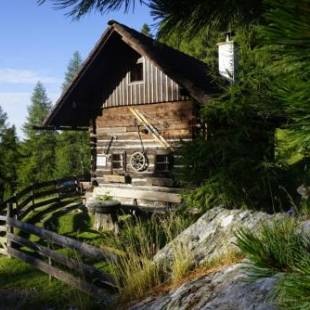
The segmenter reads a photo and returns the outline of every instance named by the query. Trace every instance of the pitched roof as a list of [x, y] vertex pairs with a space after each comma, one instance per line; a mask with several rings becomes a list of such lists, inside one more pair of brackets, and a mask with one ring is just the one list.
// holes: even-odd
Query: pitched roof
[[123, 58], [135, 55], [141, 55], [147, 57], [161, 70], [172, 79], [187, 90], [191, 97], [201, 103], [206, 102], [212, 89], [211, 80], [208, 74], [208, 69], [205, 63], [157, 41], [139, 32], [115, 21], [109, 21], [109, 26], [86, 59], [77, 75], [60, 97], [53, 109], [44, 122], [43, 126], [88, 126], [90, 118], [100, 111], [102, 100], [102, 95], [96, 87], [106, 89], [106, 94], [109, 94], [114, 77], [113, 76]]

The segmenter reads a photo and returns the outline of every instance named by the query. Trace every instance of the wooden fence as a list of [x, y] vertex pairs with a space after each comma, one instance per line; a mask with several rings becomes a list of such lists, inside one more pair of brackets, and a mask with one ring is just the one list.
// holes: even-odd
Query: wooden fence
[[6, 216], [4, 216], [0, 215], [0, 254], [3, 255], [7, 255], [7, 246], [6, 248], [7, 240], [6, 235], [7, 231], [6, 220]]
[[26, 217], [30, 212], [38, 208], [49, 205], [59, 205], [59, 203], [65, 199], [70, 199], [77, 198], [81, 194], [79, 186], [79, 181], [75, 178], [64, 178], [55, 180], [38, 183], [35, 183], [25, 188], [11, 197], [7, 200], [0, 204], [0, 215], [6, 215], [7, 207], [9, 204], [13, 204], [14, 212], [18, 219], [22, 219]]
[[[79, 194], [77, 184], [67, 179], [47, 182], [29, 187], [18, 194], [6, 202], [6, 206], [1, 205], [2, 214], [0, 216], [0, 254], [7, 255], [21, 260], [46, 273], [52, 277], [56, 278], [84, 292], [89, 294], [106, 298], [117, 289], [115, 283], [111, 275], [101, 271], [90, 263], [100, 261], [109, 261], [117, 259], [116, 255], [111, 252], [103, 250], [79, 241], [33, 225], [21, 220], [30, 212], [45, 205], [52, 205], [59, 202], [61, 199], [71, 197]], [[6, 216], [2, 213], [6, 209]], [[32, 239], [31, 236], [37, 236]], [[28, 237], [24, 237], [25, 233]]]

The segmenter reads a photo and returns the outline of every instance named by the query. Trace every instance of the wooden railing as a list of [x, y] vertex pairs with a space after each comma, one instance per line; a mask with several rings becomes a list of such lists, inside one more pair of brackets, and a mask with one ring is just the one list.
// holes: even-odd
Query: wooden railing
[[[89, 264], [83, 263], [83, 257], [95, 261], [110, 261], [118, 258], [115, 254], [68, 237], [63, 236], [51, 231], [37, 227], [31, 224], [22, 222], [13, 217], [11, 207], [9, 207], [7, 216], [0, 216], [0, 220], [6, 224], [0, 227], [6, 227], [6, 235], [2, 238], [7, 240], [4, 245], [6, 249], [2, 253], [21, 260], [46, 273], [52, 277], [56, 278], [88, 294], [96, 296], [103, 296], [106, 298], [116, 291], [116, 286], [112, 276], [100, 270]], [[35, 242], [21, 236], [20, 231], [40, 237], [39, 241]], [[65, 255], [61, 249], [69, 249], [74, 250], [74, 257]]]
[[9, 204], [13, 204], [13, 211], [18, 219], [23, 219], [28, 214], [36, 209], [47, 205], [58, 204], [65, 199], [71, 199], [76, 198], [81, 195], [78, 179], [74, 178], [65, 178], [39, 183], [35, 183], [25, 188], [11, 197], [7, 200], [0, 204], [0, 215], [5, 215]]
[[[116, 255], [109, 251], [101, 249], [79, 241], [36, 226], [26, 222], [23, 220], [30, 212], [46, 205], [51, 206], [59, 204], [61, 200], [79, 196], [80, 194], [79, 183], [74, 179], [63, 179], [59, 180], [46, 182], [30, 186], [20, 192], [13, 197], [6, 201], [6, 205], [0, 205], [2, 213], [0, 216], [0, 254], [7, 255], [21, 260], [46, 273], [50, 276], [58, 279], [86, 293], [96, 296], [103, 296], [105, 302], [109, 302], [108, 297], [111, 293], [116, 291], [116, 286], [112, 276], [100, 270], [91, 264], [98, 261], [109, 261], [117, 259]], [[37, 241], [29, 237], [35, 235]]]

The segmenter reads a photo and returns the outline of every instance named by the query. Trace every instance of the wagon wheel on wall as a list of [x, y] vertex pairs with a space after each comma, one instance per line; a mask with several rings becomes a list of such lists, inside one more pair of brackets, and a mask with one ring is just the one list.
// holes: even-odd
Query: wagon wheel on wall
[[130, 158], [130, 165], [132, 169], [138, 172], [140, 172], [146, 169], [147, 167], [147, 160], [146, 155], [142, 152], [136, 152], [132, 154]]

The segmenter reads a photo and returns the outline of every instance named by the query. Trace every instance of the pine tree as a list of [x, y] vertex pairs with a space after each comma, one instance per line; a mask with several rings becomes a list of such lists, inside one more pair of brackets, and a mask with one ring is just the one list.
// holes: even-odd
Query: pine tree
[[[90, 153], [88, 133], [86, 132], [69, 131], [65, 131], [60, 133], [57, 139], [56, 162], [56, 167], [55, 176], [58, 178], [70, 176], [84, 176], [89, 174], [90, 168]], [[64, 91], [69, 85], [73, 79], [74, 79], [80, 68], [82, 63], [81, 56], [77, 50], [73, 55], [73, 56], [69, 63], [65, 76], [65, 80], [63, 84]]]
[[274, 81], [271, 67], [268, 66], [272, 59], [265, 55], [260, 55], [257, 50], [260, 43], [257, 34], [257, 26], [255, 22], [251, 25], [239, 23], [235, 25], [234, 30], [236, 34], [233, 39], [239, 46], [239, 52], [238, 80], [233, 86], [223, 80], [218, 73], [218, 58], [217, 43], [225, 39], [220, 27], [211, 31], [208, 26], [194, 35], [190, 30], [181, 32], [178, 28], [168, 35], [162, 35], [161, 40], [168, 44], [204, 61], [208, 66], [208, 73], [217, 86], [218, 92], [213, 94], [208, 103], [201, 108], [200, 113], [201, 120], [207, 120], [208, 130], [208, 139], [198, 137], [192, 143], [184, 144], [181, 154], [183, 170], [178, 171], [177, 179], [185, 185], [195, 189], [192, 194], [187, 196], [187, 205], [192, 206], [209, 208], [221, 204], [232, 207], [239, 207], [243, 205], [255, 208], [274, 208], [283, 207], [283, 196], [279, 187], [282, 183], [282, 172], [274, 161], [274, 131], [277, 123], [273, 121], [283, 114], [283, 108], [276, 95], [270, 88]]
[[151, 30], [149, 26], [145, 23], [144, 23], [141, 29], [141, 33], [143, 33], [143, 34], [152, 38], [153, 36], [151, 32]]
[[208, 26], [219, 28], [223, 31], [227, 31], [234, 20], [240, 20], [244, 23], [248, 23], [259, 19], [264, 9], [263, 0], [255, 0], [247, 1], [241, 0], [231, 1], [191, 0], [193, 1], [183, 0], [92, 0], [36, 0], [40, 4], [47, 2], [51, 2], [58, 8], [68, 10], [68, 14], [78, 19], [85, 15], [93, 10], [103, 14], [124, 8], [127, 12], [130, 8], [134, 9], [137, 3], [145, 5], [150, 8], [152, 16], [159, 20], [164, 21], [161, 31], [168, 32], [173, 31], [177, 28], [183, 31], [190, 29], [194, 32], [198, 31]]
[[295, 151], [302, 153], [309, 158], [310, 156], [310, 143], [309, 139], [310, 133], [310, 101], [309, 90], [310, 68], [310, 17], [309, 0], [282, 0], [280, 5], [276, 0], [267, 0], [266, 3], [270, 8], [269, 12], [266, 16], [267, 24], [260, 28], [264, 44], [265, 44], [267, 53], [272, 55], [275, 60], [272, 64], [274, 70], [276, 74], [276, 78], [273, 84], [273, 90], [281, 100], [285, 108], [286, 115], [288, 119], [286, 128], [289, 129], [289, 134], [286, 138], [291, 142]]
[[6, 127], [7, 116], [6, 113], [4, 113], [0, 105], [0, 202], [3, 200], [4, 196], [6, 181], [6, 172], [5, 174], [6, 168], [6, 163], [4, 158], [5, 150], [2, 146], [5, 131]]
[[11, 195], [15, 192], [17, 177], [17, 167], [19, 162], [20, 156], [18, 149], [18, 140], [16, 134], [15, 126], [10, 127], [7, 122], [7, 116], [0, 107], [0, 201], [1, 201]]
[[62, 86], [63, 90], [65, 90], [69, 85], [73, 79], [74, 79], [80, 68], [82, 63], [82, 59], [80, 53], [77, 51], [75, 51], [71, 59], [67, 68], [67, 72], [65, 74], [65, 80]]
[[3, 135], [0, 147], [3, 151], [1, 155], [1, 158], [4, 163], [5, 180], [6, 182], [4, 190], [4, 197], [6, 198], [12, 195], [16, 191], [17, 185], [17, 173], [20, 160], [19, 142], [17, 137], [15, 125], [10, 127], [6, 128]]
[[19, 180], [21, 186], [26, 186], [32, 183], [53, 179], [55, 168], [55, 148], [56, 140], [55, 133], [50, 131], [38, 131], [33, 129], [33, 125], [41, 125], [51, 109], [51, 103], [46, 94], [46, 90], [42, 84], [38, 82], [34, 89], [31, 100], [31, 104], [28, 108], [28, 115], [23, 129], [26, 137], [24, 142], [22, 145], [22, 158], [19, 170]]

